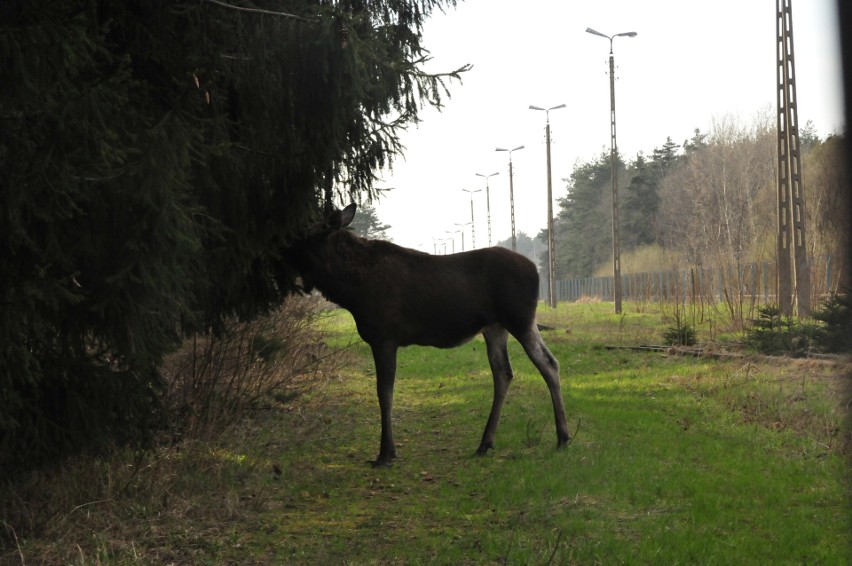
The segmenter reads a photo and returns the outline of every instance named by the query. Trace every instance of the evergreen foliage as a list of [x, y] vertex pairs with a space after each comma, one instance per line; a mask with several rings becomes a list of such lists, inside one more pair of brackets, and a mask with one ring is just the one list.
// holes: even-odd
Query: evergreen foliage
[[[602, 153], [595, 161], [576, 165], [568, 182], [568, 195], [559, 200], [559, 211], [554, 223], [554, 231], [556, 255], [555, 262], [555, 272], [558, 278], [590, 277], [597, 265], [612, 257], [611, 208], [610, 191], [611, 185], [611, 165], [609, 153]], [[547, 265], [546, 259], [541, 265]]]
[[788, 355], [792, 357], [802, 357], [811, 352], [816, 344], [815, 337], [818, 331], [818, 327], [812, 323], [801, 322], [789, 315], [783, 315], [777, 305], [766, 305], [758, 307], [758, 318], [754, 320], [752, 325], [747, 334], [747, 343], [761, 353], [771, 355]]
[[657, 193], [657, 171], [663, 170], [667, 166], [655, 167], [655, 163], [647, 163], [640, 154], [633, 165], [635, 173], [627, 187], [620, 217], [620, 227], [623, 233], [621, 245], [627, 250], [654, 243], [656, 239], [655, 233], [656, 217], [660, 199]]
[[652, 163], [654, 166], [655, 178], [659, 179], [667, 175], [670, 170], [678, 163], [678, 156], [679, 146], [673, 142], [670, 135], [661, 148], [655, 148], [652, 153]]
[[427, 55], [421, 44], [421, 24], [433, 10], [454, 5], [456, 0], [399, 1], [323, 0], [237, 2], [152, 0], [126, 3], [91, 0], [10, 0], [0, 4], [0, 247], [0, 473], [49, 461], [79, 450], [122, 442], [145, 442], [156, 423], [160, 360], [186, 332], [218, 330], [229, 316], [250, 317], [266, 311], [292, 289], [292, 274], [281, 268], [277, 250], [336, 197], [371, 198], [375, 170], [386, 164], [400, 148], [397, 136], [425, 104], [439, 106], [446, 93], [444, 81], [459, 74], [429, 75], [419, 70]]
[[684, 150], [687, 155], [696, 153], [708, 147], [707, 139], [709, 134], [703, 133], [702, 134], [699, 128], [695, 128], [694, 133], [692, 138], [684, 141], [683, 146]]
[[848, 292], [841, 294], [835, 293], [821, 302], [820, 307], [812, 313], [813, 318], [822, 323], [816, 333], [816, 340], [822, 350], [835, 353], [847, 353], [852, 352], [852, 296]]
[[374, 207], [370, 205], [359, 207], [358, 213], [354, 218], [348, 228], [359, 236], [370, 239], [388, 240], [387, 230], [392, 226], [381, 222]]
[[696, 332], [693, 325], [680, 321], [676, 321], [676, 324], [667, 328], [663, 334], [664, 343], [668, 345], [679, 346], [694, 346], [697, 342]]

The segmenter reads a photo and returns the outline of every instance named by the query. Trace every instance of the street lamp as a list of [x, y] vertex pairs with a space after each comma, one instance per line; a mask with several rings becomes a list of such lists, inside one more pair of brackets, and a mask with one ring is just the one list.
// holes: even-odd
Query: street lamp
[[495, 151], [502, 152], [508, 152], [509, 156], [510, 204], [511, 232], [512, 250], [517, 252], [514, 205], [513, 190], [513, 170], [511, 154], [513, 152], [524, 148], [524, 144], [511, 149], [501, 148], [496, 148]]
[[560, 105], [548, 108], [544, 108], [530, 105], [528, 109], [546, 112], [546, 143], [547, 165], [547, 205], [548, 215], [547, 222], [548, 244], [548, 296], [549, 303], [552, 308], [556, 308], [556, 299], [554, 283], [555, 257], [553, 226], [553, 204], [552, 193], [550, 135], [549, 111], [566, 107], [565, 103]]
[[455, 238], [454, 234], [457, 234], [462, 232], [460, 229], [458, 230], [447, 230], [446, 232], [449, 236], [450, 234], [451, 246], [451, 253], [455, 254]]
[[460, 251], [464, 252], [465, 250], [464, 237], [464, 227], [471, 225], [472, 225], [472, 222], [469, 222], [465, 223], [455, 223], [455, 225], [460, 227], [461, 240], [462, 250]]
[[496, 172], [487, 175], [476, 173], [476, 175], [485, 178], [486, 182], [487, 213], [487, 221], [488, 241], [488, 245], [490, 248], [492, 244], [491, 233], [491, 228], [490, 205], [490, 191], [488, 179], [492, 176], [498, 175], [500, 172]]
[[481, 189], [474, 190], [462, 189], [464, 191], [470, 194], [470, 205], [471, 223], [472, 239], [472, 249], [475, 249], [475, 226], [473, 208], [473, 194], [481, 191]]
[[612, 202], [612, 228], [613, 250], [613, 289], [616, 315], [621, 313], [622, 296], [620, 262], [620, 245], [617, 176], [617, 156], [614, 71], [613, 38], [618, 37], [635, 37], [637, 32], [625, 32], [608, 36], [591, 28], [587, 28], [585, 32], [608, 39], [610, 43], [609, 68], [611, 107], [611, 180]]

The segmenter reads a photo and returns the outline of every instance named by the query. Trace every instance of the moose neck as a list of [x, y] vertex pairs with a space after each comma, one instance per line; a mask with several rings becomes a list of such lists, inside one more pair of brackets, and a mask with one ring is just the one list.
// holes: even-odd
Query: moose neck
[[351, 311], [357, 307], [357, 298], [363, 294], [365, 287], [369, 286], [369, 281], [364, 272], [365, 264], [370, 260], [366, 249], [370, 244], [369, 240], [364, 240], [346, 231], [339, 231], [328, 238], [318, 254], [316, 268], [314, 275], [316, 287], [330, 300]]

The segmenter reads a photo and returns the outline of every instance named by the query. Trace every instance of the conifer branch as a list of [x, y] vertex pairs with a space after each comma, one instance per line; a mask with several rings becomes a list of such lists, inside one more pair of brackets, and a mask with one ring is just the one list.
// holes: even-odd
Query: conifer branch
[[293, 14], [268, 10], [257, 8], [253, 8], [238, 6], [217, 0], [204, 0], [210, 3], [221, 7], [249, 13], [255, 13], [293, 19], [310, 23], [316, 21]]

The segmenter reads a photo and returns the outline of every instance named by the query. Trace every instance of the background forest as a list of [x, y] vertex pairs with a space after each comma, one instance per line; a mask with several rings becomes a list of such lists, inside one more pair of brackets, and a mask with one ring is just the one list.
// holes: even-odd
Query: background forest
[[[715, 120], [706, 134], [696, 129], [693, 137], [679, 145], [670, 138], [648, 155], [639, 154], [632, 162], [618, 162], [622, 264], [622, 273], [650, 272], [687, 266], [700, 267], [738, 265], [775, 259], [777, 144], [774, 114], [757, 118], [749, 125], [729, 116]], [[611, 213], [611, 167], [608, 149], [595, 160], [577, 163], [569, 179], [565, 180], [568, 192], [559, 200], [559, 211], [555, 223], [556, 257], [556, 279], [569, 279], [611, 274], [612, 250]], [[810, 122], [799, 132], [802, 144], [808, 255], [812, 257], [833, 256], [836, 261], [843, 261], [843, 244], [851, 225], [842, 201], [847, 178], [842, 135], [832, 135], [822, 141]]]

